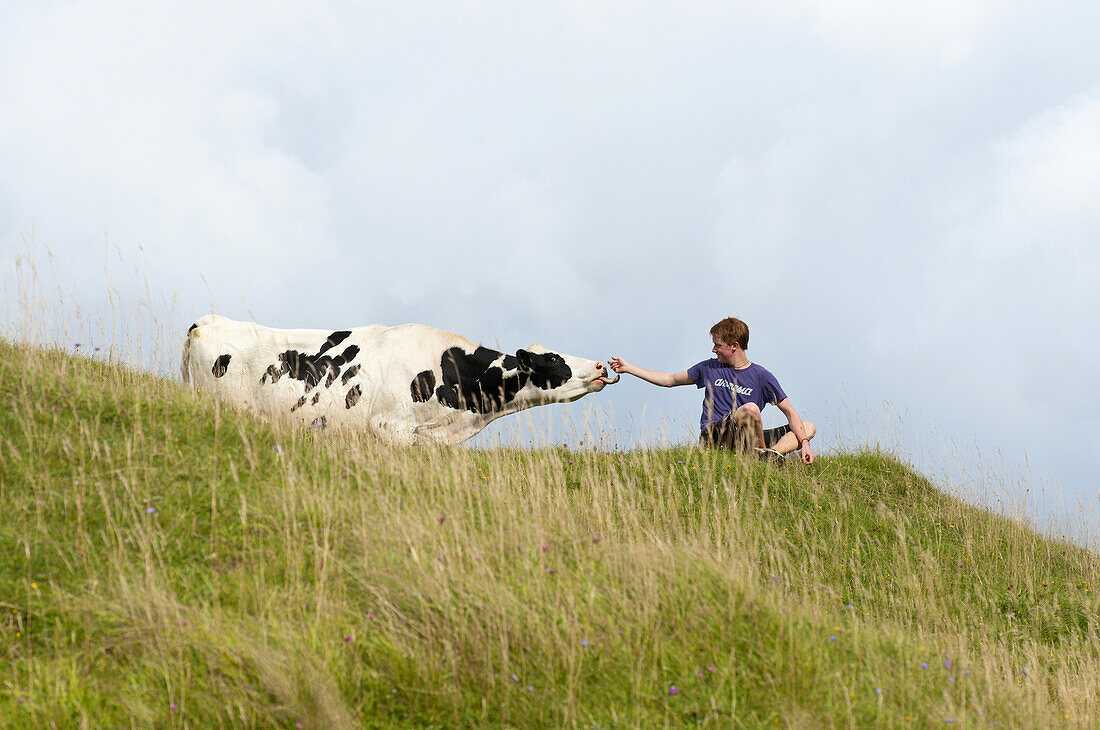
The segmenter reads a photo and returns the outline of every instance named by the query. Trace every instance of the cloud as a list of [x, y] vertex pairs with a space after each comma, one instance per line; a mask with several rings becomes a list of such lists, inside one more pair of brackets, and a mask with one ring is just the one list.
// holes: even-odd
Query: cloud
[[1087, 240], [1079, 234], [1100, 228], [1100, 89], [1077, 96], [1054, 108], [1044, 111], [997, 145], [1002, 171], [999, 214], [1017, 242], [1030, 241], [1037, 246], [1042, 246], [1046, 254], [1079, 255], [1093, 253], [1095, 238]]
[[62, 246], [101, 240], [105, 234], [131, 250], [141, 242], [153, 267], [163, 275], [200, 267], [217, 280], [226, 272], [249, 272], [261, 281], [279, 281], [284, 275], [282, 262], [306, 250], [320, 258], [333, 253], [327, 232], [329, 192], [324, 181], [299, 159], [268, 142], [280, 114], [279, 94], [260, 83], [265, 73], [277, 76], [284, 67], [283, 53], [303, 29], [325, 30], [314, 14], [300, 12], [295, 20], [273, 8], [255, 15], [210, 4], [208, 16], [190, 4], [162, 5], [119, 3], [112, 6], [55, 4], [24, 13], [19, 32], [8, 37], [0, 66], [3, 107], [0, 111], [0, 145], [7, 168], [0, 185], [21, 217], [16, 226], [34, 220], [41, 241]]

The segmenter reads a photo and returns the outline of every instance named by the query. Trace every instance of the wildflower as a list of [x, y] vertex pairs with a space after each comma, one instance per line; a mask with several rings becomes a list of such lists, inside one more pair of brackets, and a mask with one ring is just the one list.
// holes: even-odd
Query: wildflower
[[844, 606], [844, 610], [851, 610], [855, 607], [853, 603], [848, 603]]
[[178, 705], [174, 702], [170, 702], [169, 708], [172, 713], [176, 713], [178, 709]]
[[342, 638], [345, 643], [348, 643], [352, 641], [352, 636], [350, 635], [346, 635]]
[[876, 688], [875, 690], [875, 694], [881, 696], [882, 694], [882, 689], [880, 688]]
[[511, 677], [512, 680], [518, 683], [519, 682], [519, 678], [516, 674], [512, 674]]
[[950, 669], [952, 665], [951, 661], [949, 659], [945, 659], [944, 662], [944, 667], [948, 669]]
[[954, 684], [955, 686], [956, 681], [954, 677], [949, 677], [948, 679], [948, 683], [953, 686]]
[[25, 698], [21, 697], [17, 697], [16, 702], [17, 700], [17, 704], [24, 704], [25, 702]]
[[592, 537], [592, 541], [593, 543], [597, 543], [601, 542], [601, 537], [598, 535], [593, 535]]
[[540, 549], [544, 552], [548, 552], [550, 548], [548, 544], [542, 544]]
[[530, 693], [533, 693], [535, 689], [533, 685], [529, 685], [526, 687], [526, 691]]
[[587, 648], [589, 648], [590, 644], [590, 642], [586, 639], [580, 642], [582, 647]]
[[829, 639], [831, 642], [835, 642], [836, 640], [836, 636], [834, 635], [830, 635]]
[[304, 725], [300, 722], [296, 722], [294, 726], [296, 730], [303, 730]]
[[701, 669], [697, 674], [697, 678], [702, 679], [705, 677], [704, 673]]
[[926, 662], [921, 662], [920, 666], [921, 666], [922, 669], [927, 669], [929, 668], [929, 664]]
[[442, 514], [440, 515], [439, 515], [438, 519], [441, 524], [446, 520], [446, 515]]
[[674, 696], [679, 694], [679, 688], [674, 685], [671, 685], [669, 689], [669, 695], [670, 695]]
[[274, 448], [275, 452], [278, 453], [282, 453], [282, 449], [280, 444], [276, 444]]
[[555, 573], [555, 569], [551, 567], [548, 567], [547, 569], [547, 573], [552, 575], [553, 574]]
[[155, 514], [157, 510], [156, 509], [155, 507], [151, 506], [146, 508], [145, 512], [147, 513], [145, 514]]
[[707, 669], [707, 671], [712, 673], [716, 671], [716, 669], [713, 664], [708, 664]]

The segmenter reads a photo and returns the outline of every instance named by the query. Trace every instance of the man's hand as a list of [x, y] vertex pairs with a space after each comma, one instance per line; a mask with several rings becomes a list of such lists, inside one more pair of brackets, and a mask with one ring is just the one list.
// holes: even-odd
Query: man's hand
[[815, 456], [808, 439], [802, 440], [801, 451], [801, 457], [804, 464], [812, 464], [814, 460]]
[[627, 362], [616, 356], [608, 357], [608, 364], [615, 373], [621, 373], [626, 372], [629, 365]]

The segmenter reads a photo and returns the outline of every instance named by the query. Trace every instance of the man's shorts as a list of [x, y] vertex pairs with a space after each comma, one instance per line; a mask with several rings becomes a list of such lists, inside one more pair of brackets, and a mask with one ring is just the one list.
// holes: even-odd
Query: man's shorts
[[[700, 446], [718, 448], [734, 449], [737, 442], [738, 432], [731, 413], [721, 420], [703, 429], [700, 438]], [[772, 449], [784, 435], [790, 431], [790, 425], [783, 425], [778, 427], [763, 430], [765, 448]], [[750, 441], [756, 440], [750, 434], [746, 434], [746, 438]]]

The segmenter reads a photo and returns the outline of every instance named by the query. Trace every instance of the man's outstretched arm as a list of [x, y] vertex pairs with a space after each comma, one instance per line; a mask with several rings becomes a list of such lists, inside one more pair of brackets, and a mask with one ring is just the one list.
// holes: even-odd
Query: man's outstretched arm
[[617, 373], [627, 373], [659, 386], [668, 387], [691, 384], [692, 382], [686, 370], [673, 373], [643, 369], [629, 363], [616, 356], [608, 358], [608, 363], [613, 371]]

